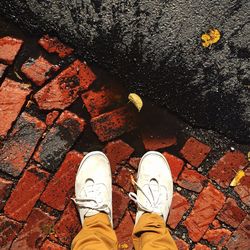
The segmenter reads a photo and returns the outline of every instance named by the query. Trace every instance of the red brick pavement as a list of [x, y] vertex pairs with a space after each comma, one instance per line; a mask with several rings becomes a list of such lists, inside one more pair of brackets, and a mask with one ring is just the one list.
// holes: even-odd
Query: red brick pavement
[[[74, 180], [79, 164], [85, 153], [85, 148], [74, 150], [87, 138], [94, 138], [85, 144], [100, 146], [110, 159], [113, 176], [113, 209], [114, 225], [119, 241], [119, 249], [133, 249], [130, 236], [133, 228], [135, 215], [135, 205], [129, 201], [127, 193], [132, 190], [131, 177], [136, 175], [142, 151], [160, 149], [168, 161], [173, 175], [175, 192], [167, 223], [179, 249], [222, 249], [222, 247], [245, 250], [250, 247], [249, 218], [250, 194], [250, 175], [245, 152], [237, 151], [217, 152], [220, 158], [213, 157], [213, 146], [191, 135], [185, 135], [185, 140], [179, 140], [180, 135], [172, 136], [154, 137], [153, 128], [145, 133], [143, 125], [138, 125], [139, 114], [131, 104], [127, 104], [127, 94], [119, 84], [114, 88], [103, 83], [90, 67], [78, 59], [60, 69], [48, 60], [41, 57], [23, 64], [21, 70], [30, 82], [27, 86], [21, 79], [4, 78], [7, 65], [13, 65], [23, 44], [22, 40], [10, 37], [2, 37], [0, 41], [0, 79], [3, 75], [0, 86], [0, 245], [0, 249], [46, 249], [61, 250], [70, 249], [70, 243], [81, 227], [77, 211], [70, 198], [74, 196]], [[74, 52], [71, 48], [61, 43], [58, 39], [45, 36], [38, 41], [48, 54], [53, 52], [60, 61], [62, 57], [67, 63], [67, 57]], [[235, 188], [228, 186], [239, 169], [244, 169], [246, 174]], [[92, 87], [95, 80], [102, 82], [99, 87]], [[93, 133], [92, 137], [84, 137], [91, 128]], [[28, 109], [27, 102], [35, 103]], [[207, 157], [214, 158], [209, 161]], [[54, 70], [53, 77], [50, 73]]]

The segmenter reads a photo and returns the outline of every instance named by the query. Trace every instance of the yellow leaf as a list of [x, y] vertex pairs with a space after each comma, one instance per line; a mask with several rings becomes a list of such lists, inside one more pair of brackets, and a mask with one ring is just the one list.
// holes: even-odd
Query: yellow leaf
[[131, 101], [135, 106], [138, 110], [140, 112], [141, 109], [143, 105], [143, 102], [139, 95], [138, 95], [134, 93], [130, 93], [128, 97], [129, 101]]
[[123, 249], [128, 249], [129, 245], [128, 247], [128, 244], [124, 243], [122, 244], [120, 244], [120, 248]]
[[248, 161], [250, 161], [250, 152], [248, 152]]
[[241, 178], [245, 176], [245, 172], [243, 170], [239, 170], [236, 174], [233, 180], [231, 181], [230, 186], [237, 186], [239, 183], [241, 179]]
[[208, 33], [202, 34], [201, 38], [202, 40], [202, 45], [203, 47], [207, 47], [211, 46], [211, 45], [216, 43], [220, 40], [221, 36], [220, 31], [217, 29], [210, 29]]

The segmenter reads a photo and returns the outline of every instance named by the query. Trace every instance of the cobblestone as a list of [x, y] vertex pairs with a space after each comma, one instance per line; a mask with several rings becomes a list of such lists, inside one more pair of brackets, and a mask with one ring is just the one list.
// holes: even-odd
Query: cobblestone
[[128, 196], [123, 193], [118, 187], [113, 185], [112, 190], [113, 208], [113, 224], [115, 229], [119, 224], [121, 218], [123, 217], [128, 206], [129, 199]]
[[24, 167], [25, 167], [33, 153], [38, 142], [42, 135], [45, 130], [46, 126], [43, 122], [36, 118], [31, 116], [27, 113], [22, 113], [14, 127], [12, 132], [8, 138], [0, 149], [0, 169], [4, 172], [16, 177], [20, 175]]
[[183, 217], [184, 213], [190, 208], [190, 205], [187, 199], [181, 195], [177, 192], [175, 192], [173, 196], [172, 205], [171, 203], [170, 213], [168, 218], [167, 223], [170, 227], [174, 229], [178, 224]]
[[128, 159], [130, 156], [134, 151], [135, 150], [126, 143], [121, 140], [116, 140], [118, 141], [113, 141], [108, 143], [103, 150], [109, 159], [112, 171], [114, 173], [116, 169], [116, 165], [120, 163], [124, 160]]
[[131, 236], [132, 234], [132, 230], [134, 226], [134, 223], [128, 211], [127, 211], [123, 219], [115, 231], [116, 231], [118, 242], [118, 250], [125, 250], [123, 249], [131, 250], [133, 249], [133, 245]]
[[36, 59], [30, 58], [28, 60], [22, 67], [21, 70], [23, 74], [38, 86], [42, 86], [45, 82], [47, 80], [50, 78], [52, 72], [55, 71], [59, 70], [59, 66], [56, 66], [50, 63], [45, 59], [41, 56], [40, 57]]
[[15, 121], [21, 110], [25, 102], [28, 95], [30, 94], [31, 90], [27, 88], [23, 87], [23, 85], [10, 79], [6, 78], [2, 84], [0, 88], [0, 121], [5, 121], [0, 123], [0, 136], [4, 137], [8, 134], [7, 133], [11, 127], [13, 122]]
[[93, 131], [97, 134], [98, 137], [102, 142], [117, 138], [119, 136], [134, 129], [135, 129], [136, 125], [135, 116], [134, 112], [126, 106], [125, 106], [106, 113], [91, 119], [91, 123]]
[[248, 215], [240, 225], [236, 231], [232, 234], [232, 236], [228, 242], [226, 246], [229, 250], [242, 249], [248, 249], [250, 245], [250, 216]]
[[23, 43], [23, 41], [22, 40], [7, 36], [6, 37], [0, 38], [0, 60], [1, 60], [8, 64], [12, 64], [21, 47]]
[[246, 158], [244, 154], [238, 151], [233, 151], [235, 152], [227, 152], [212, 168], [209, 172], [209, 177], [214, 180], [221, 186], [224, 188], [228, 187], [231, 181], [234, 177], [237, 171], [244, 168], [247, 164], [247, 162]]
[[67, 46], [62, 43], [55, 37], [50, 37], [47, 35], [46, 35], [42, 37], [38, 42], [44, 49], [50, 53], [56, 53], [61, 58], [63, 58], [72, 54], [73, 50], [73, 49]]
[[45, 187], [49, 174], [46, 172], [37, 168], [36, 166], [30, 166], [24, 173], [17, 185], [13, 191], [4, 208], [4, 213], [13, 219], [20, 221], [26, 221], [26, 220], [34, 206], [36, 202], [39, 198]]
[[63, 110], [72, 104], [78, 97], [79, 91], [87, 89], [92, 83], [96, 78], [92, 71], [88, 68], [86, 64], [83, 63], [78, 60], [76, 60], [67, 68], [63, 71], [55, 78], [51, 82], [46, 85], [33, 96], [38, 105], [40, 109], [49, 110], [55, 109], [59, 109]]
[[115, 108], [117, 108], [123, 104], [124, 104], [125, 100], [124, 96], [122, 95], [122, 91], [118, 88], [103, 88], [99, 91], [95, 91], [91, 90], [86, 92], [82, 95], [82, 99], [86, 107], [92, 118], [102, 114]]
[[10, 194], [12, 186], [13, 186], [13, 182], [0, 177], [0, 212], [4, 206], [7, 199]]
[[41, 248], [39, 249], [42, 250], [66, 250], [68, 249], [64, 247], [49, 240], [46, 240], [43, 244]]
[[4, 74], [5, 71], [7, 67], [7, 65], [0, 63], [0, 80]]
[[166, 152], [163, 153], [164, 156], [167, 160], [169, 164], [171, 171], [173, 179], [174, 182], [176, 183], [178, 177], [183, 168], [184, 164], [183, 160], [182, 160], [177, 157]]
[[215, 247], [222, 248], [224, 246], [225, 246], [231, 235], [231, 231], [230, 231], [227, 229], [221, 228], [223, 229], [216, 229], [208, 230], [203, 237], [206, 240], [212, 245], [217, 246]]
[[14, 241], [11, 247], [12, 250], [19, 249], [25, 249], [30, 250], [39, 249], [47, 235], [48, 235], [54, 224], [55, 218], [45, 213], [41, 210], [38, 208], [34, 208], [28, 218], [27, 222]]
[[188, 139], [180, 152], [183, 156], [192, 166], [197, 167], [202, 163], [210, 151], [211, 149], [210, 147], [204, 144], [196, 139], [192, 137]]
[[41, 201], [54, 208], [61, 211], [64, 210], [67, 200], [67, 196], [69, 196], [70, 190], [74, 189], [75, 178], [79, 165], [83, 157], [84, 156], [75, 151], [70, 151], [66, 156], [62, 164], [57, 172], [47, 186], [41, 197]]
[[54, 228], [54, 233], [51, 237], [56, 239], [65, 244], [70, 245], [73, 239], [80, 230], [81, 228], [80, 220], [76, 209], [75, 206], [72, 201], [70, 201], [64, 211], [60, 219], [56, 224]]
[[178, 179], [177, 184], [182, 187], [189, 190], [196, 192], [201, 192], [201, 191], [206, 183], [207, 179], [206, 177], [200, 174], [196, 171], [185, 168]]
[[188, 230], [189, 234], [189, 237], [195, 242], [199, 241], [208, 228], [209, 224], [213, 221], [215, 217], [222, 207], [224, 203], [225, 199], [224, 195], [219, 191], [213, 186], [213, 185], [209, 184], [206, 188], [205, 187], [198, 197], [194, 205], [192, 212], [184, 222], [184, 224]]
[[235, 200], [231, 198], [228, 198], [225, 203], [217, 218], [223, 222], [233, 227], [237, 228], [239, 225], [243, 220], [247, 214], [248, 213], [244, 212], [241, 208], [239, 208]]
[[42, 164], [43, 168], [44, 168], [50, 171], [56, 171], [66, 154], [70, 149], [75, 142], [79, 135], [82, 133], [85, 126], [85, 121], [77, 116], [77, 115], [73, 113], [68, 111], [64, 111], [60, 116], [56, 122], [56, 123], [49, 131], [45, 136], [34, 155], [34, 159], [38, 162]]
[[250, 206], [250, 168], [248, 168], [245, 172], [246, 175], [242, 178], [239, 185], [235, 187], [235, 190], [239, 195], [242, 201], [248, 206]]
[[18, 234], [22, 227], [22, 224], [10, 219], [5, 216], [0, 215], [0, 248], [3, 249], [9, 249], [13, 240], [17, 237]]

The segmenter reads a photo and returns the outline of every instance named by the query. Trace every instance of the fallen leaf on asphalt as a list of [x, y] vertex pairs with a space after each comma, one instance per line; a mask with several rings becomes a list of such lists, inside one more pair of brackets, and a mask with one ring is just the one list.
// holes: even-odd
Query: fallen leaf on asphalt
[[131, 101], [135, 106], [138, 110], [140, 112], [141, 109], [143, 105], [143, 102], [140, 96], [134, 93], [130, 93], [128, 97], [129, 101]]
[[211, 45], [216, 43], [220, 40], [221, 36], [220, 31], [217, 29], [210, 29], [208, 33], [202, 34], [201, 38], [202, 40], [202, 45], [203, 47], [207, 47], [211, 46]]
[[233, 187], [238, 185], [241, 179], [241, 178], [245, 176], [245, 172], [243, 170], [239, 170], [236, 174], [233, 180], [231, 181], [230, 186], [234, 186]]

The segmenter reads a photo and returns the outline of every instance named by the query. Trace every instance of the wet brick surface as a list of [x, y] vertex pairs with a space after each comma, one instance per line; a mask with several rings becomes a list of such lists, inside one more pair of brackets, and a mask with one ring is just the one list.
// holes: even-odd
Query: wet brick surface
[[[169, 216], [166, 224], [174, 238], [179, 250], [236, 249], [244, 250], [249, 248], [250, 176], [247, 158], [248, 146], [240, 145], [205, 130], [195, 129], [184, 123], [180, 126], [170, 121], [174, 117], [160, 108], [154, 107], [146, 100], [140, 114], [127, 99], [128, 94], [112, 77], [108, 77], [84, 63], [84, 58], [76, 58], [72, 49], [55, 38], [47, 36], [36, 40], [30, 48], [36, 47], [39, 52], [35, 57], [21, 38], [9, 37], [0, 38], [0, 197], [0, 249], [22, 249], [63, 250], [70, 249], [71, 241], [81, 228], [78, 212], [73, 202], [75, 176], [79, 165], [84, 155], [91, 150], [100, 150], [107, 154], [111, 164], [113, 183], [113, 209], [114, 227], [118, 236], [119, 249], [133, 249], [131, 238], [135, 217], [135, 204], [129, 200], [128, 191], [135, 191], [130, 178], [136, 178], [139, 163], [143, 153], [149, 150], [160, 150], [168, 162], [171, 169], [174, 183], [174, 194]], [[229, 187], [230, 183], [239, 169], [244, 169], [245, 175], [236, 187]], [[26, 53], [25, 60], [21, 60], [21, 65], [16, 63], [21, 55]], [[12, 70], [21, 71], [22, 81]]]

